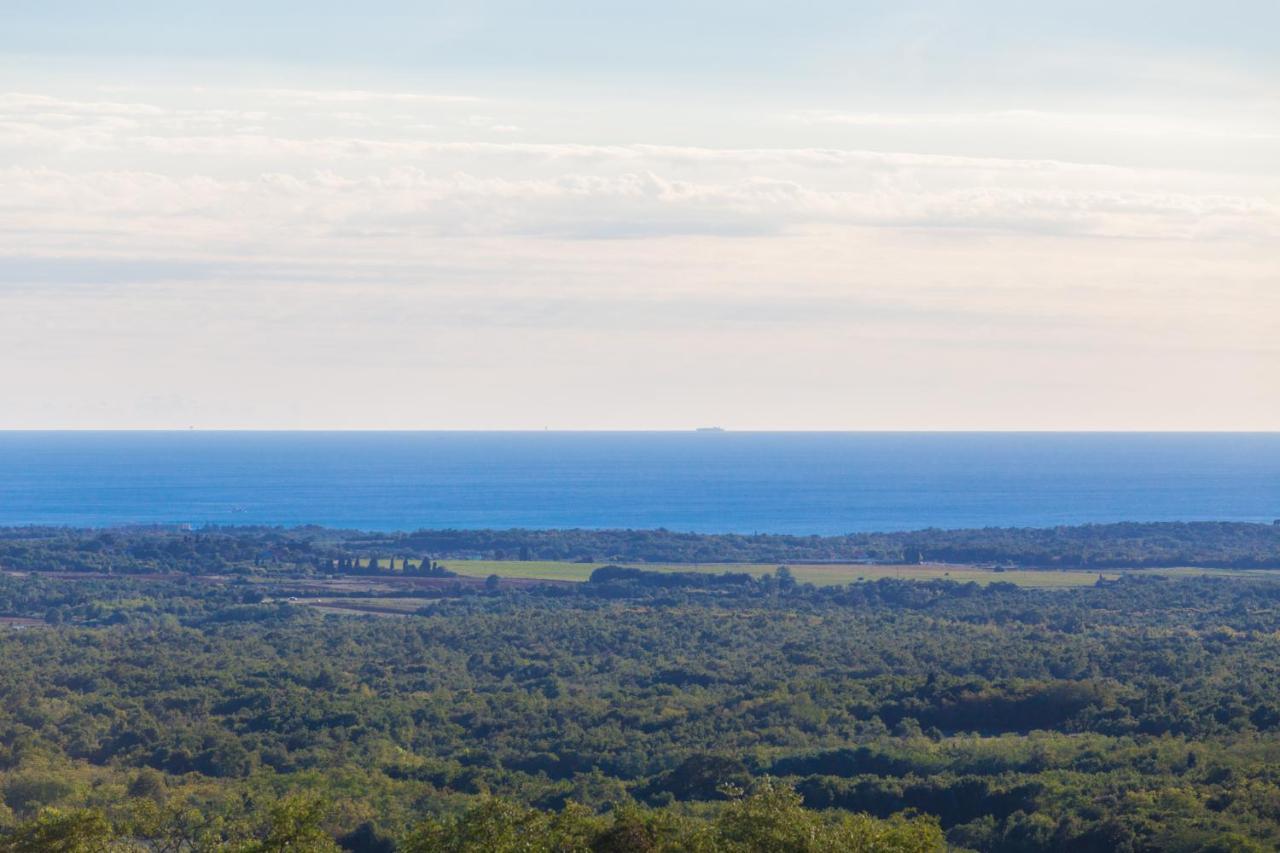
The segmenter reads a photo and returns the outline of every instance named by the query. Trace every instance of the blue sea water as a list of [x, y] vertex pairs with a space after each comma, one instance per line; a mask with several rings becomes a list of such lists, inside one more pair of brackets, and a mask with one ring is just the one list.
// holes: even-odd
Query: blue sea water
[[96, 526], [147, 523], [321, 525], [378, 530], [430, 528], [663, 527], [681, 531], [819, 534], [932, 527], [1035, 526], [1128, 520], [1214, 520], [1271, 521], [1280, 516], [1280, 434], [1000, 433], [724, 433], [400, 432], [191, 432], [0, 432], [0, 525], [41, 524]]

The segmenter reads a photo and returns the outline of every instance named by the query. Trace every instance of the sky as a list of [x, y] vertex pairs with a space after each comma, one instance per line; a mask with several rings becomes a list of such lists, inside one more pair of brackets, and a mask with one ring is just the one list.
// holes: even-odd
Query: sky
[[185, 2], [6, 0], [0, 36], [0, 428], [537, 429], [885, 429], [1280, 430], [1280, 10], [1274, 0], [1195, 2], [711, 2]]

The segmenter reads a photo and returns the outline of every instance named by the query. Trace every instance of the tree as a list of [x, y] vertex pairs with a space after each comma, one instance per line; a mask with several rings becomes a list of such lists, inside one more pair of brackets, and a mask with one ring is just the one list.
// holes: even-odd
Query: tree
[[127, 790], [129, 797], [137, 799], [149, 799], [160, 803], [165, 798], [166, 784], [163, 775], [151, 768], [144, 768], [134, 777]]
[[371, 822], [364, 822], [353, 831], [339, 838], [339, 843], [342, 848], [349, 853], [395, 853], [396, 847], [393, 840], [381, 834]]
[[821, 853], [838, 850], [853, 853], [925, 853], [945, 850], [944, 835], [935, 820], [928, 818], [900, 818], [880, 820], [864, 815], [831, 816], [804, 809], [800, 794], [767, 778], [760, 782], [751, 795], [736, 800], [724, 806], [716, 823], [719, 850], [747, 853]]
[[779, 565], [775, 572], [775, 578], [777, 582], [778, 589], [783, 592], [788, 592], [796, 588], [797, 583], [791, 570], [787, 565]]
[[263, 839], [247, 848], [248, 853], [340, 853], [340, 848], [323, 827], [325, 808], [323, 801], [317, 796], [296, 795], [279, 800], [271, 807]]
[[570, 804], [558, 817], [499, 798], [487, 798], [458, 817], [427, 820], [416, 828], [401, 846], [404, 853], [539, 853], [555, 851], [587, 851], [594, 826], [588, 812], [583, 807]]
[[679, 800], [702, 800], [725, 799], [727, 789], [742, 789], [750, 783], [750, 774], [745, 764], [736, 758], [703, 753], [697, 753], [688, 757], [672, 770], [663, 774], [653, 781], [649, 788], [651, 795], [665, 790]]

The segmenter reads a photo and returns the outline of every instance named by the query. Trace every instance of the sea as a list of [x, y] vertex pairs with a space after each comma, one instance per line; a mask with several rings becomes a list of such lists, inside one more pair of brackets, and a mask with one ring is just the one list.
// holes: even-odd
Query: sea
[[679, 531], [821, 535], [926, 528], [1041, 526], [1128, 521], [1230, 520], [1270, 523], [1280, 517], [1280, 433], [682, 432], [40, 432], [0, 431], [0, 524], [99, 527], [130, 525], [312, 525], [382, 531], [453, 528], [663, 528]]

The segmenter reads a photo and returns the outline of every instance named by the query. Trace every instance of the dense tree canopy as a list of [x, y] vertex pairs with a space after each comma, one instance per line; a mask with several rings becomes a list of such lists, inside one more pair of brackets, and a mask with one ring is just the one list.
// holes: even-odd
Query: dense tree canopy
[[780, 572], [762, 579], [602, 570], [590, 584], [525, 589], [479, 585], [397, 617], [328, 615], [273, 591], [270, 583], [120, 577], [0, 576], [0, 614], [33, 626], [0, 630], [0, 850], [94, 849], [145, 842], [154, 850], [241, 849], [502, 850], [500, 839], [518, 837], [528, 850], [936, 849], [941, 842], [979, 851], [1272, 849], [1280, 834], [1280, 583], [1268, 580], [1128, 576], [1090, 588], [1039, 592], [1006, 584], [882, 581], [813, 589]]

